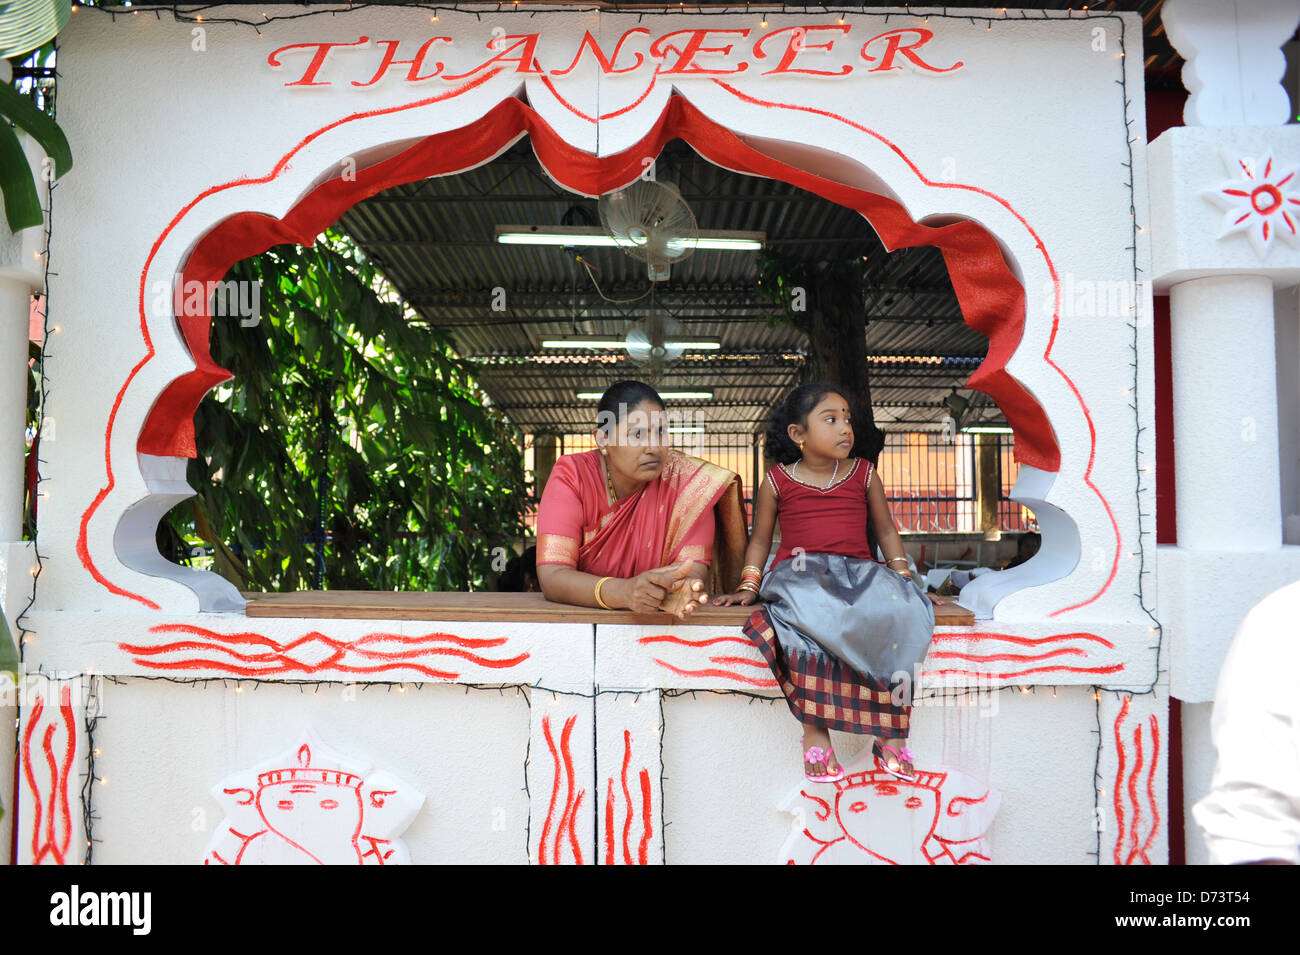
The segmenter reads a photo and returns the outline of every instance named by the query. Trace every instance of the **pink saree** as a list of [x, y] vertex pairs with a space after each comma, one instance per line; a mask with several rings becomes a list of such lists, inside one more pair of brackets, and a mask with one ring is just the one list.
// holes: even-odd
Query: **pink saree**
[[537, 529], [537, 564], [563, 564], [587, 573], [626, 579], [652, 569], [690, 558], [710, 566], [712, 592], [731, 592], [737, 583], [747, 537], [739, 478], [731, 471], [674, 450], [669, 453], [659, 477], [610, 507], [599, 450], [560, 456], [550, 474], [539, 505]]

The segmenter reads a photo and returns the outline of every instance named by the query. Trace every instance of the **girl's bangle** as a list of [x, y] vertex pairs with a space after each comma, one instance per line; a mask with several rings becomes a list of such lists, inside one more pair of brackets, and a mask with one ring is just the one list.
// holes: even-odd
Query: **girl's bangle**
[[601, 597], [601, 589], [603, 584], [613, 577], [607, 576], [600, 579], [595, 586], [594, 596], [599, 606], [604, 609], [610, 610], [614, 609], [606, 604]]
[[752, 572], [756, 574], [760, 577], [762, 576], [762, 568], [754, 565], [745, 565], [742, 569], [742, 576]]
[[905, 564], [907, 564], [907, 557], [896, 557], [888, 559], [887, 564], [893, 564], [894, 562], [901, 561]]
[[737, 587], [738, 591], [747, 591], [758, 595], [759, 589], [754, 583], [748, 581], [744, 581]]

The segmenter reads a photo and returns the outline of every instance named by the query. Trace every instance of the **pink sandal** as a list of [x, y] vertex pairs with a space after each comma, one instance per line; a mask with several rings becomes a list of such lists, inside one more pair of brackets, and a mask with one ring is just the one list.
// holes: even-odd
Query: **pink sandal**
[[[806, 763], [824, 763], [829, 771], [830, 759], [834, 754], [833, 746], [825, 749], [816, 746], [812, 746], [805, 750], [803, 756]], [[805, 770], [805, 777], [807, 781], [814, 783], [831, 783], [844, 779], [843, 767], [841, 764], [838, 769], [833, 773], [828, 772], [820, 775], [811, 774]]]
[[[899, 779], [909, 782], [915, 782], [918, 777], [913, 773], [906, 773], [901, 770], [902, 763], [912, 764], [914, 768], [913, 755], [906, 745], [897, 750], [887, 744], [882, 747], [880, 743], [873, 743], [873, 753], [882, 769]], [[898, 765], [898, 769], [891, 768], [888, 761], [885, 757], [882, 749], [893, 755]]]

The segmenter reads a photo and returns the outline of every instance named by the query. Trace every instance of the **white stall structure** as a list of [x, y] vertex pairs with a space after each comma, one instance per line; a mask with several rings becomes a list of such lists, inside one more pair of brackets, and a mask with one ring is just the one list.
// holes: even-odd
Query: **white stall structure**
[[[0, 234], [0, 428], [0, 600], [22, 650], [15, 763], [0, 764], [0, 794], [16, 793], [18, 863], [667, 863], [1166, 864], [1172, 815], [1187, 816], [1186, 859], [1205, 859], [1186, 808], [1206, 791], [1213, 760], [1207, 722], [1219, 666], [1238, 621], [1260, 597], [1300, 576], [1300, 547], [1284, 543], [1284, 517], [1300, 510], [1293, 462], [1281, 467], [1279, 422], [1295, 424], [1300, 134], [1280, 79], [1300, 4], [1166, 0], [1164, 23], [1188, 66], [1185, 124], [1146, 142], [1141, 19], [1133, 13], [1007, 9], [642, 13], [490, 4], [444, 9], [244, 6], [184, 12], [79, 9], [60, 36], [58, 114], [78, 163], [50, 192], [48, 228]], [[941, 621], [918, 683], [911, 744], [922, 772], [915, 784], [894, 781], [860, 752], [842, 783], [812, 787], [802, 780], [796, 725], [735, 610], [706, 610], [691, 622], [555, 605], [533, 595], [312, 593], [248, 598], [219, 576], [166, 562], [154, 544], [157, 521], [192, 492], [183, 481], [197, 403], [227, 374], [208, 355], [208, 315], [175, 308], [177, 283], [219, 279], [231, 264], [280, 242], [308, 242], [354, 203], [387, 187], [482, 165], [524, 136], [548, 175], [575, 194], [595, 197], [634, 180], [672, 137], [732, 171], [784, 181], [861, 212], [886, 244], [942, 247], [966, 321], [990, 337], [989, 357], [971, 382], [994, 397], [1014, 429], [1021, 471], [1013, 496], [1039, 517], [1043, 547], [1027, 564], [973, 578], [960, 595], [974, 622]], [[45, 418], [53, 437], [40, 445], [38, 543], [22, 542], [22, 416], [30, 293], [48, 288]], [[1178, 544], [1156, 547], [1153, 294], [1171, 301]], [[1182, 749], [1181, 805], [1171, 805], [1170, 754]], [[1181, 739], [1171, 739], [1170, 697], [1182, 701]], [[836, 736], [848, 760], [858, 741]]]

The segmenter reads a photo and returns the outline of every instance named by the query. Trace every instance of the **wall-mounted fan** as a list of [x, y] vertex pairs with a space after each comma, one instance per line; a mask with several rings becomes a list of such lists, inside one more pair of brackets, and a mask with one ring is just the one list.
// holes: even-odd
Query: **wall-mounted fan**
[[647, 272], [653, 282], [665, 281], [669, 276], [671, 264], [683, 260], [694, 252], [699, 230], [694, 215], [674, 184], [640, 179], [627, 186], [600, 197], [598, 207], [601, 222], [607, 232], [627, 254], [647, 263]]

